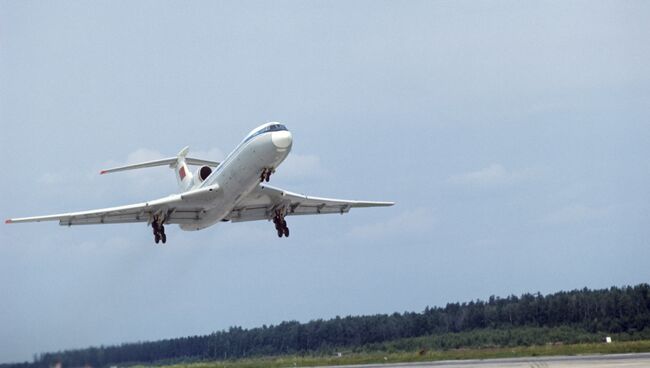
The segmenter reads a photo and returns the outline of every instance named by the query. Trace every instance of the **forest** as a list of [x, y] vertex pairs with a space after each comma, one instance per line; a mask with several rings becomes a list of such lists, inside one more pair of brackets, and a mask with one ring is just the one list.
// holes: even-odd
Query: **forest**
[[32, 368], [49, 367], [57, 363], [67, 366], [87, 366], [100, 367], [129, 364], [234, 359], [245, 357], [287, 354], [330, 354], [336, 351], [360, 349], [383, 349], [387, 346], [398, 346], [400, 341], [419, 341], [413, 338], [429, 336], [438, 341], [434, 347], [442, 349], [485, 344], [506, 346], [590, 340], [610, 334], [618, 334], [628, 339], [647, 339], [650, 335], [650, 285], [645, 284], [596, 290], [582, 289], [545, 295], [537, 294], [512, 295], [504, 298], [492, 296], [485, 300], [478, 300], [460, 303], [449, 303], [443, 307], [427, 307], [421, 312], [410, 312], [364, 316], [337, 317], [329, 320], [314, 320], [304, 323], [294, 321], [248, 329], [234, 327], [207, 335], [166, 339], [158, 341], [127, 343], [117, 346], [104, 346], [37, 354], [32, 362], [9, 364], [0, 364], [0, 368]]

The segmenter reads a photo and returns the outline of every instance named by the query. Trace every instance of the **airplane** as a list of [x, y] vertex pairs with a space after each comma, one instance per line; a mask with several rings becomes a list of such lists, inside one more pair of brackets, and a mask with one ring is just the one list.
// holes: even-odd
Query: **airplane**
[[[298, 194], [265, 184], [291, 151], [293, 140], [291, 132], [281, 123], [270, 122], [253, 129], [233, 151], [221, 162], [187, 157], [189, 147], [185, 147], [175, 157], [101, 170], [102, 174], [159, 166], [169, 166], [175, 172], [179, 193], [141, 203], [101, 209], [41, 216], [7, 219], [5, 224], [48, 221], [58, 221], [63, 226], [90, 224], [108, 224], [145, 222], [152, 227], [155, 243], [166, 243], [165, 224], [177, 224], [184, 231], [202, 230], [220, 222], [239, 222], [261, 220], [273, 221], [278, 237], [290, 237], [285, 216], [348, 213], [350, 208], [392, 206], [395, 202], [360, 201], [314, 197]], [[188, 165], [199, 166], [193, 174]]]

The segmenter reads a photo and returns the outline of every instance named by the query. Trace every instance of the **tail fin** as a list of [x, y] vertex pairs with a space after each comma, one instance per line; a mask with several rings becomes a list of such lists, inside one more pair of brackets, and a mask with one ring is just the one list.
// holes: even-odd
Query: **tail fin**
[[193, 175], [187, 166], [186, 161], [186, 156], [189, 151], [189, 146], [186, 146], [178, 153], [175, 164], [170, 164], [170, 167], [174, 168], [175, 170], [178, 186], [181, 191], [187, 191], [191, 187], [193, 179]]
[[101, 170], [99, 174], [105, 174], [110, 173], [144, 168], [158, 166], [168, 166], [174, 170], [176, 175], [178, 186], [181, 191], [185, 191], [191, 188], [193, 180], [193, 173], [189, 170], [188, 165], [196, 165], [214, 167], [216, 167], [221, 163], [214, 161], [186, 157], [190, 147], [185, 147], [180, 151], [176, 157], [169, 158], [141, 163]]

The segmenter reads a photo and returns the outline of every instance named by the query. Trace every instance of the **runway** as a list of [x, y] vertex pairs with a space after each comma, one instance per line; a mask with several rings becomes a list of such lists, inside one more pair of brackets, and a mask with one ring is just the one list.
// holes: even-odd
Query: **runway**
[[407, 363], [359, 365], [345, 366], [339, 366], [337, 367], [374, 368], [425, 368], [429, 367], [438, 368], [467, 368], [471, 367], [492, 368], [500, 367], [515, 368], [574, 368], [581, 367], [616, 368], [620, 367], [631, 368], [646, 368], [650, 367], [650, 353], [635, 353], [630, 354], [592, 355], [539, 357], [475, 360], [462, 360]]

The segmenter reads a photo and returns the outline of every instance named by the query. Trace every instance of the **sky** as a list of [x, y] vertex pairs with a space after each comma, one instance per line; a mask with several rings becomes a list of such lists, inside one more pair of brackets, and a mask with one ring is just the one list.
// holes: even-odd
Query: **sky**
[[427, 306], [515, 294], [628, 285], [650, 281], [650, 23], [650, 3], [641, 1], [366, 1], [60, 1], [0, 1], [0, 156], [4, 161], [0, 192], [0, 215], [5, 218], [66, 212], [133, 203], [165, 196], [177, 190], [174, 175], [166, 167], [99, 176], [101, 168], [172, 156], [188, 144], [194, 157], [222, 160], [250, 130], [267, 121], [280, 121], [294, 133], [293, 151], [271, 179], [272, 185], [313, 196], [397, 202], [394, 207], [352, 210], [349, 214], [287, 218], [292, 237], [279, 239], [271, 222], [225, 223], [194, 233], [167, 226], [168, 244], [154, 246], [150, 228], [143, 224], [61, 227], [56, 222], [0, 225], [0, 362], [30, 361], [34, 353], [210, 333], [233, 326], [249, 327], [340, 316], [423, 310]]

